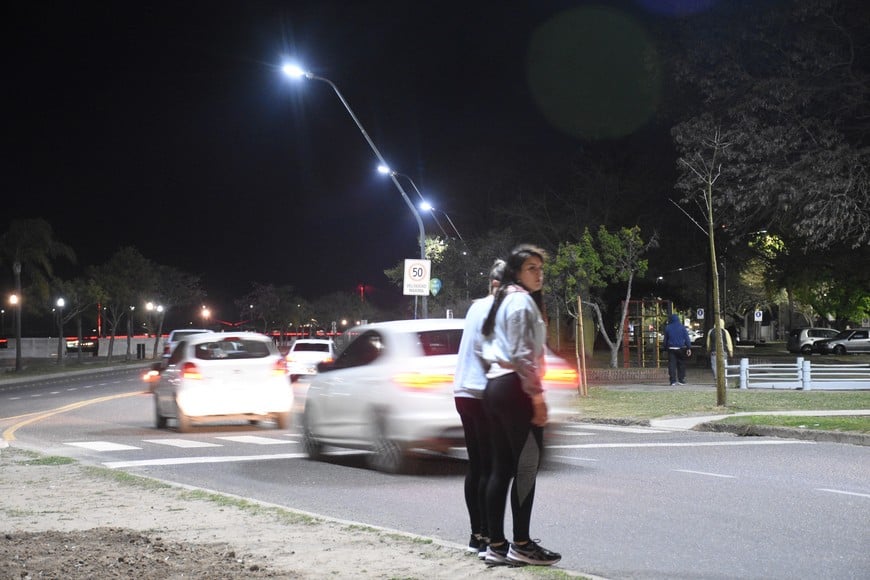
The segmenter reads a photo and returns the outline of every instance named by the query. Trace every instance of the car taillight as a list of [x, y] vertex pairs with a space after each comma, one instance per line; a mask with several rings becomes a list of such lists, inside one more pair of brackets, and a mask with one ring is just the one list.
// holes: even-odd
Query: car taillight
[[543, 377], [542, 382], [547, 383], [548, 388], [576, 388], [578, 384], [578, 374], [576, 370], [572, 368], [556, 368], [554, 369], [548, 369]]
[[393, 376], [393, 382], [400, 387], [409, 390], [425, 390], [436, 389], [443, 386], [446, 383], [452, 383], [454, 378], [453, 374], [439, 373], [400, 373]]
[[287, 368], [286, 359], [279, 357], [276, 361], [272, 372], [274, 375], [278, 375], [282, 376], [287, 373]]
[[198, 380], [203, 378], [198, 368], [194, 363], [190, 362], [185, 362], [182, 367], [181, 372], [182, 378], [187, 379]]
[[142, 377], [145, 382], [154, 382], [159, 380], [160, 375], [159, 371], [153, 370], [149, 370]]

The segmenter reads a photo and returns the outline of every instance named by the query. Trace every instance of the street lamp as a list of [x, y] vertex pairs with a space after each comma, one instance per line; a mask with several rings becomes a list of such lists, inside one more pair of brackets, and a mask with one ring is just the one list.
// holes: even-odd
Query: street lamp
[[63, 309], [65, 305], [65, 299], [61, 297], [56, 300], [56, 305], [58, 309], [58, 337], [57, 364], [63, 364], [63, 344], [64, 340], [63, 333]]
[[[21, 310], [19, 294], [15, 293], [10, 295], [9, 302], [14, 310], [14, 323], [16, 339], [16, 372], [20, 371], [22, 366], [21, 355]], [[20, 265], [16, 263], [15, 266], [18, 266], [17, 273], [20, 273]]]
[[434, 218], [434, 212], [437, 211], [443, 215], [447, 220], [453, 230], [456, 234], [459, 240], [465, 244], [464, 240], [452, 220], [446, 212], [442, 210], [436, 208], [426, 201], [423, 201], [420, 206], [424, 211], [428, 211], [432, 213]]
[[[365, 139], [381, 165], [388, 168], [388, 165], [370, 137], [338, 88], [331, 80], [311, 73], [294, 64], [287, 64], [282, 67], [282, 71], [288, 76], [295, 79], [302, 78], [321, 81], [329, 85], [334, 91]], [[421, 216], [414, 205], [410, 200], [394, 172], [390, 172], [391, 179], [414, 216], [418, 226], [419, 234], [420, 260], [425, 260], [425, 232]], [[427, 296], [422, 296], [422, 318], [428, 318]]]
[[164, 310], [163, 306], [159, 304], [155, 306], [153, 302], [149, 301], [146, 305], [146, 309], [149, 313], [149, 321], [150, 323], [151, 312], [157, 311], [157, 321], [158, 319], [157, 327], [152, 330], [154, 330], [155, 338], [153, 349], [152, 358], [156, 359], [157, 355], [158, 345], [162, 332], [163, 314]]

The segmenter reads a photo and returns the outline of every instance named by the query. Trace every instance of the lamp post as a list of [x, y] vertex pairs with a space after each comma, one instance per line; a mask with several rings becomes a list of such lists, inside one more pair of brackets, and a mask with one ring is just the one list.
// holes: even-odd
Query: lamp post
[[56, 300], [56, 305], [58, 309], [58, 337], [57, 364], [63, 364], [64, 359], [63, 354], [64, 339], [63, 332], [63, 311], [65, 304], [65, 299], [61, 297]]
[[[358, 128], [378, 160], [383, 166], [388, 167], [388, 165], [342, 94], [334, 83], [327, 78], [316, 75], [302, 69], [298, 65], [287, 64], [281, 68], [285, 74], [296, 79], [302, 78], [321, 81], [327, 84], [332, 88]], [[420, 260], [425, 260], [425, 233], [422, 218], [414, 205], [410, 200], [398, 179], [396, 174], [391, 172], [390, 176], [395, 186], [415, 218], [419, 231]], [[427, 296], [422, 296], [422, 318], [428, 318]]]
[[[411, 177], [406, 174], [392, 170], [391, 168], [385, 165], [379, 165], [377, 169], [380, 174], [387, 175], [392, 175], [405, 178], [410, 184], [419, 197], [420, 201], [419, 210], [428, 211], [430, 207], [421, 192]], [[432, 216], [435, 222], [446, 238], [449, 237], [447, 232], [433, 213]]]
[[10, 304], [13, 308], [14, 324], [16, 339], [16, 372], [21, 371], [21, 325], [20, 302], [19, 293], [15, 293], [10, 296], [9, 301]]
[[149, 313], [149, 321], [152, 312], [156, 311], [158, 323], [156, 328], [154, 329], [155, 337], [153, 348], [152, 358], [156, 359], [157, 355], [158, 345], [162, 331], [163, 314], [164, 310], [163, 306], [159, 304], [155, 306], [154, 303], [149, 301], [146, 305], [146, 309]]

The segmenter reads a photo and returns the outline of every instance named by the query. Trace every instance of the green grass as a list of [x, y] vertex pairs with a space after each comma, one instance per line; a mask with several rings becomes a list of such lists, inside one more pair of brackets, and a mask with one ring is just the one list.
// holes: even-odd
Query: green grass
[[834, 417], [814, 416], [810, 417], [802, 416], [771, 416], [753, 415], [749, 416], [730, 417], [719, 422], [732, 425], [771, 426], [801, 429], [859, 433], [870, 434], [870, 416], [838, 416]]
[[645, 420], [662, 417], [713, 414], [725, 414], [756, 411], [870, 409], [870, 391], [833, 392], [804, 391], [744, 391], [729, 389], [726, 393], [726, 406], [716, 406], [716, 392], [712, 388], [708, 391], [626, 391], [592, 387], [587, 397], [581, 397], [579, 401], [579, 413], [582, 418], [603, 419], [628, 419]]

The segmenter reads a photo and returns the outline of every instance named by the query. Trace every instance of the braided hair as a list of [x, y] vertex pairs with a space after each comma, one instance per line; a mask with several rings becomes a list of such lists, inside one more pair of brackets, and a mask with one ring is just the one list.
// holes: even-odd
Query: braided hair
[[[494, 332], [496, 314], [507, 293], [508, 285], [520, 285], [519, 276], [523, 264], [529, 257], [538, 257], [542, 262], [546, 260], [546, 252], [541, 248], [527, 244], [521, 244], [512, 250], [506, 261], [503, 273], [490, 310], [484, 322], [482, 330], [484, 336], [489, 336]], [[529, 293], [539, 309], [543, 314], [543, 298], [541, 290]]]

